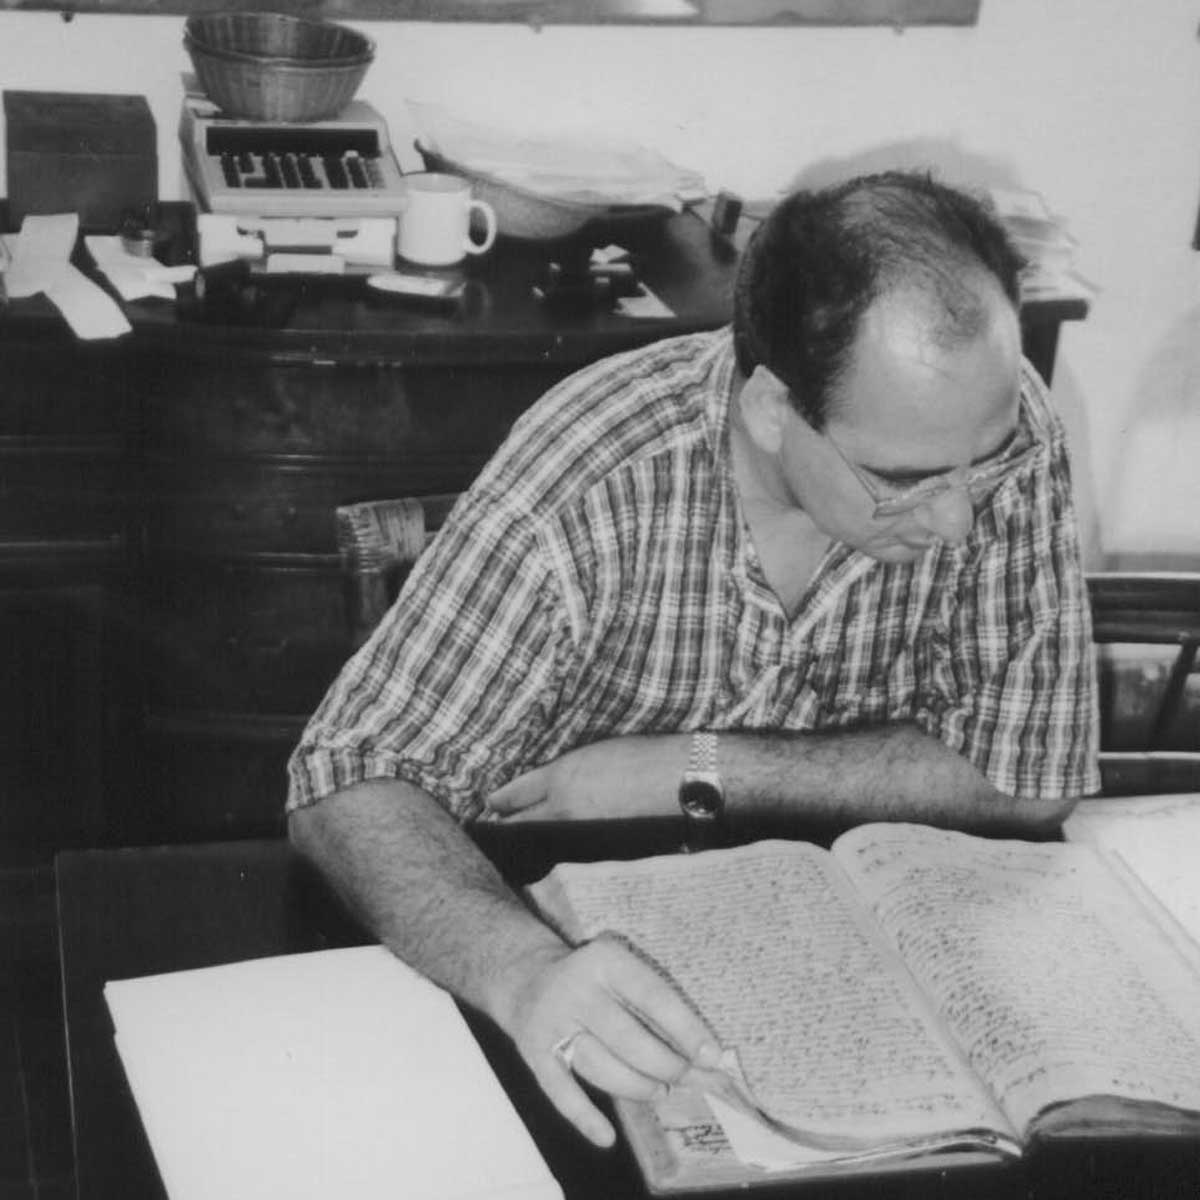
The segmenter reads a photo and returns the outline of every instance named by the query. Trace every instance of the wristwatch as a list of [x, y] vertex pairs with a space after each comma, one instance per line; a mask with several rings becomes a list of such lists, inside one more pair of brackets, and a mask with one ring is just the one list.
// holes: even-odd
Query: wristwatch
[[692, 735], [689, 760], [680, 785], [678, 796], [680, 808], [684, 818], [685, 836], [684, 849], [689, 851], [711, 848], [719, 844], [722, 839], [724, 822], [724, 788], [717, 767], [716, 757], [718, 740], [716, 732], [700, 731]]

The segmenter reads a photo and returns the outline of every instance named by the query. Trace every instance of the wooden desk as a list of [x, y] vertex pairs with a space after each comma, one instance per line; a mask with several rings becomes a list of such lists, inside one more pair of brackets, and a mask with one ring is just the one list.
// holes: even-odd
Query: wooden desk
[[[105, 980], [356, 943], [365, 940], [316, 880], [279, 840], [63, 853], [57, 859], [58, 904], [79, 1200], [158, 1197], [164, 1195], [115, 1050], [101, 989]], [[830, 1184], [755, 1192], [756, 1200], [792, 1195], [807, 1200], [1037, 1200], [1180, 1198], [1200, 1195], [1200, 1147], [1139, 1142], [1054, 1148], [1020, 1165], [990, 1166], [881, 1179], [859, 1178]], [[555, 1115], [503, 1040], [485, 1022], [469, 1017], [472, 1027], [569, 1200], [635, 1200], [646, 1195], [625, 1150], [593, 1150]], [[559, 856], [605, 857], [617, 850], [645, 853], [678, 845], [678, 828], [657, 822], [638, 840], [614, 831], [577, 830], [566, 841], [527, 833], [485, 847], [513, 880], [530, 879]]]

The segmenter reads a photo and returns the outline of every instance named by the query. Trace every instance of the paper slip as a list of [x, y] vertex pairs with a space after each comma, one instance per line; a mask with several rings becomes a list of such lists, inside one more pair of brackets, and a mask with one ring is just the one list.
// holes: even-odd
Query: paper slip
[[664, 319], [673, 317], [674, 313], [659, 297], [643, 284], [639, 295], [622, 297], [616, 302], [615, 311], [624, 316], [643, 319]]
[[167, 1192], [173, 1200], [327, 1199], [344, 1196], [362, 1200], [562, 1200], [562, 1193], [452, 999], [378, 945], [254, 960], [226, 966], [106, 983], [104, 994], [114, 1021], [117, 1046]]
[[20, 233], [8, 243], [11, 259], [6, 275], [6, 286], [10, 298], [17, 299], [43, 293], [60, 311], [76, 335], [88, 340], [116, 337], [130, 331], [131, 327], [120, 308], [107, 293], [74, 267], [69, 261], [78, 236], [79, 220], [76, 213], [29, 216], [24, 217]]
[[146, 258], [131, 254], [125, 250], [119, 236], [92, 235], [85, 237], [85, 244], [93, 259], [123, 300], [129, 301], [146, 298], [176, 299], [175, 284], [192, 280], [196, 271], [195, 265], [167, 266], [152, 258]]
[[78, 235], [78, 215], [73, 213], [64, 214], [27, 216], [23, 221], [20, 233], [9, 243], [10, 259], [6, 275], [7, 289], [11, 298], [24, 298], [46, 290], [65, 272]]
[[593, 248], [589, 259], [590, 263], [603, 266], [624, 260], [629, 257], [629, 252], [623, 247], [613, 242], [603, 247]]

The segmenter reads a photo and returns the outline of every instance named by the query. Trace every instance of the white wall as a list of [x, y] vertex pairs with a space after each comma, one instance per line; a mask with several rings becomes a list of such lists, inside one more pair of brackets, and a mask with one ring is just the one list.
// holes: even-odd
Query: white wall
[[[366, 23], [379, 51], [360, 93], [388, 117], [395, 143], [406, 150], [413, 134], [405, 100], [439, 101], [469, 116], [516, 129], [553, 123], [635, 137], [705, 174], [710, 184], [762, 198], [798, 179], [816, 180], [845, 169], [895, 163], [931, 165], [950, 181], [1035, 186], [1068, 218], [1081, 244], [1080, 267], [1100, 288], [1088, 321], [1065, 327], [1054, 391], [1075, 437], [1078, 485], [1090, 560], [1151, 550], [1200, 557], [1200, 254], [1189, 249], [1200, 201], [1200, 8], [1191, 0], [984, 0], [977, 27], [896, 31], [885, 28], [687, 29]], [[0, 12], [0, 87], [145, 93], [157, 118], [162, 197], [184, 196], [175, 133], [185, 59], [181, 17], [79, 16], [69, 23], [50, 13]]]

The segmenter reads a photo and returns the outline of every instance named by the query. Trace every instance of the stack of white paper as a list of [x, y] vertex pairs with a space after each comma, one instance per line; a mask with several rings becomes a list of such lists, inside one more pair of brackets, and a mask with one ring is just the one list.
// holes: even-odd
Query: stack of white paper
[[115, 1024], [117, 1045], [167, 1191], [173, 1200], [354, 1197], [417, 1200], [561, 1200], [561, 1191], [451, 998], [378, 946], [279, 957], [105, 984], [105, 996]]
[[1037, 299], [1044, 296], [1069, 295], [1088, 296], [1092, 289], [1074, 272], [1078, 245], [1063, 216], [1052, 211], [1041, 194], [1032, 190], [1016, 188], [991, 188], [990, 194], [996, 215], [1007, 231], [1015, 246], [1026, 262], [1021, 281], [1022, 294], [1025, 299]]
[[1064, 824], [1064, 833], [1068, 840], [1088, 843], [1110, 853], [1126, 865], [1196, 943], [1200, 943], [1200, 873], [1196, 870], [1200, 859], [1200, 792], [1082, 800]]

